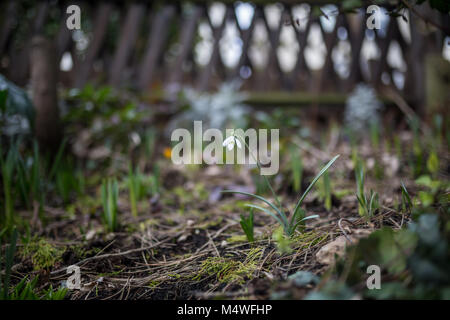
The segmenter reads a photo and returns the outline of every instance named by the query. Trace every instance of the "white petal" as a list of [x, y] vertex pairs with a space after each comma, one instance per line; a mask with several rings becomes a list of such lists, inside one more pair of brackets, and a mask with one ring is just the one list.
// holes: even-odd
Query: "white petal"
[[242, 147], [242, 145], [239, 139], [237, 137], [235, 140], [237, 147], [241, 149]]
[[233, 143], [234, 137], [235, 136], [230, 136], [224, 140], [223, 145], [224, 147], [230, 145], [228, 144]]
[[230, 143], [227, 145], [228, 150], [231, 151], [233, 149], [234, 145], [234, 141]]

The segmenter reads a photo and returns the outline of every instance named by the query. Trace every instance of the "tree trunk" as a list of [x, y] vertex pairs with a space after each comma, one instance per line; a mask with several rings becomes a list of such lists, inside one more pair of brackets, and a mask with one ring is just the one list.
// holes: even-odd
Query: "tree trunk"
[[31, 81], [34, 106], [36, 110], [35, 129], [35, 134], [41, 148], [45, 150], [54, 151], [58, 149], [61, 141], [61, 128], [59, 118], [59, 113], [57, 95], [57, 74], [56, 51], [51, 41], [42, 36], [35, 36], [32, 41], [31, 60]]

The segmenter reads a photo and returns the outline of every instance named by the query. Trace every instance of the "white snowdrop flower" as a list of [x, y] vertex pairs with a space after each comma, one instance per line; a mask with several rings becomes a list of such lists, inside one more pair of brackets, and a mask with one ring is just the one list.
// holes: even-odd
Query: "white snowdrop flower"
[[224, 140], [223, 145], [225, 147], [230, 151], [233, 149], [235, 144], [236, 144], [238, 148], [242, 148], [242, 145], [238, 138], [233, 134]]

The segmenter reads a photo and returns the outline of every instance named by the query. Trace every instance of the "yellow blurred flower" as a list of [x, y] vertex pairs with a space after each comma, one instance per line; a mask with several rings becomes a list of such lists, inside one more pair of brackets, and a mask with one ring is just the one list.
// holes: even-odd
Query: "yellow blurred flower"
[[164, 157], [166, 157], [168, 159], [172, 158], [171, 157], [171, 155], [172, 149], [168, 147], [166, 147], [165, 149], [164, 147], [163, 153]]

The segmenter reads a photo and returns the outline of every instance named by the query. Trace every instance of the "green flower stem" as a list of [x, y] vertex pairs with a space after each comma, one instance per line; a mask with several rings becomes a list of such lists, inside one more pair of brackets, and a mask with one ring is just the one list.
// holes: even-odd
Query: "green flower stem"
[[[255, 156], [254, 156], [252, 151], [248, 145], [243, 138], [237, 135], [233, 135], [237, 138], [244, 144], [249, 151], [250, 156], [251, 156], [256, 163], [257, 166], [261, 173], [261, 166], [259, 162]], [[262, 175], [267, 185], [271, 191], [280, 209], [281, 210], [282, 210], [282, 206], [280, 201], [279, 201], [278, 197], [275, 192], [266, 176], [264, 175]]]

